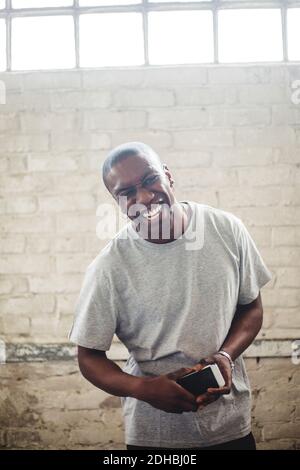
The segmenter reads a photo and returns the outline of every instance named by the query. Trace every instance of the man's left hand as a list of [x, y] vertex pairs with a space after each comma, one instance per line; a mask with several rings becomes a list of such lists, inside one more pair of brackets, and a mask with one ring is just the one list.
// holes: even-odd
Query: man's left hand
[[218, 366], [223, 376], [225, 383], [224, 387], [214, 388], [210, 388], [203, 394], [197, 396], [196, 401], [198, 405], [198, 410], [203, 408], [209, 404], [217, 400], [221, 395], [230, 393], [232, 384], [232, 372], [229, 360], [225, 357], [219, 354], [215, 354], [213, 355], [202, 359], [199, 363], [192, 367], [193, 370], [198, 371], [202, 370], [206, 365], [212, 364], [216, 363]]

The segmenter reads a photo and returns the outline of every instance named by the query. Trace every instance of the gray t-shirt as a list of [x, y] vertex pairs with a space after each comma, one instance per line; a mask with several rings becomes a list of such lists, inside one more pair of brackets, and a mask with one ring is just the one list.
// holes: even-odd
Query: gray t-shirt
[[[88, 266], [76, 308], [74, 322], [69, 335], [70, 341], [82, 346], [99, 350], [109, 350], [114, 333], [127, 348], [130, 355], [122, 371], [139, 376], [148, 376], [168, 373], [182, 367], [193, 365], [202, 358], [214, 353], [220, 348], [227, 335], [238, 304], [247, 304], [256, 299], [261, 288], [272, 278], [243, 222], [231, 213], [202, 204], [186, 201], [192, 210], [192, 216], [184, 235], [176, 240], [165, 244], [151, 243], [138, 236], [130, 223], [118, 233]], [[222, 397], [202, 410], [178, 414], [161, 411], [142, 401], [131, 397], [120, 397], [125, 423], [125, 442], [132, 445], [177, 448], [198, 447], [212, 445], [243, 437], [251, 431], [250, 398], [251, 392], [242, 356], [236, 359], [231, 393]]]

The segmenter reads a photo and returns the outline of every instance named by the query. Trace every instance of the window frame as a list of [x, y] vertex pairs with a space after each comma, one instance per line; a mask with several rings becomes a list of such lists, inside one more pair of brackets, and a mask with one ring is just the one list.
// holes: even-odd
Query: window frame
[[[67, 70], [86, 69], [80, 65], [79, 48], [79, 16], [83, 14], [117, 12], [138, 12], [142, 14], [143, 22], [144, 54], [145, 61], [143, 65], [134, 66], [140, 68], [151, 66], [149, 62], [148, 47], [148, 12], [152, 11], [193, 10], [210, 10], [213, 14], [214, 59], [209, 65], [220, 64], [218, 50], [218, 11], [226, 9], [271, 9], [276, 8], [281, 10], [283, 54], [283, 60], [274, 62], [277, 64], [294, 63], [299, 63], [300, 61], [292, 61], [288, 59], [287, 18], [287, 9], [300, 8], [300, 0], [263, 0], [259, 1], [255, 0], [207, 0], [196, 2], [182, 2], [152, 3], [148, 0], [141, 0], [140, 3], [125, 5], [91, 6], [80, 6], [80, 0], [73, 0], [73, 5], [66, 7], [41, 7], [16, 9], [12, 8], [12, 0], [6, 0], [6, 5], [4, 9], [0, 10], [0, 18], [6, 19], [6, 67], [5, 72], [12, 72], [11, 63], [11, 25], [12, 19], [16, 17], [37, 16], [57, 16], [68, 15], [73, 16], [74, 24], [74, 36], [75, 54], [76, 62], [74, 68], [64, 69]], [[273, 63], [271, 62], [254, 62], [256, 64]], [[110, 68], [113, 66], [94, 67], [97, 68]], [[119, 66], [129, 68], [133, 66]], [[198, 65], [205, 65], [202, 62]]]

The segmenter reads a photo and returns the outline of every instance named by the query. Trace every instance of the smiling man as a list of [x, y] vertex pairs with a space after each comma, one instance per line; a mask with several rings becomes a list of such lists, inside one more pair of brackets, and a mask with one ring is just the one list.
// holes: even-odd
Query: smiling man
[[133, 221], [133, 225], [139, 235], [153, 243], [167, 243], [179, 237], [184, 231], [188, 221], [188, 215], [190, 208], [184, 204], [177, 203], [172, 189], [174, 181], [166, 165], [161, 163], [158, 157], [151, 148], [139, 143], [123, 145], [112, 151], [106, 160], [103, 167], [103, 180], [107, 188], [129, 218]]
[[[83, 376], [98, 388], [121, 398], [125, 427], [125, 441], [128, 449], [152, 448], [231, 449], [255, 449], [255, 442], [251, 430], [251, 393], [242, 353], [253, 341], [261, 327], [263, 311], [259, 290], [272, 278], [243, 222], [231, 213], [191, 201], [177, 201], [171, 172], [150, 147], [140, 142], [131, 142], [118, 146], [109, 153], [103, 165], [103, 179], [107, 189], [129, 219], [128, 224], [113, 238], [88, 267], [78, 301], [73, 325], [69, 335], [70, 340], [78, 345], [78, 362]], [[195, 396], [176, 383], [176, 379], [193, 370], [201, 370], [205, 365], [213, 363], [219, 366], [225, 381], [225, 387], [210, 389], [203, 395]], [[123, 369], [106, 356], [115, 333], [131, 354]]]

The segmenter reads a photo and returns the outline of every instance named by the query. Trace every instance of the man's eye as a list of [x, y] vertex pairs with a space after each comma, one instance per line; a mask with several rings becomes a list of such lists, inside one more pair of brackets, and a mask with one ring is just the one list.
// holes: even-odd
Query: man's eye
[[121, 196], [130, 197], [134, 195], [135, 190], [133, 188], [132, 190], [128, 190], [124, 192], [123, 192], [120, 194], [118, 195]]
[[150, 185], [154, 183], [159, 177], [159, 175], [154, 175], [150, 177], [145, 180], [144, 183], [146, 185]]

